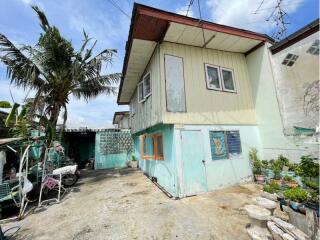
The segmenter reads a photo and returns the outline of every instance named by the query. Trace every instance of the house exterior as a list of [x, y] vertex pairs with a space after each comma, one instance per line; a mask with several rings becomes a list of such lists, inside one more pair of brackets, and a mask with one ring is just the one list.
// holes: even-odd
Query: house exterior
[[130, 124], [129, 113], [131, 112], [127, 111], [123, 111], [119, 112], [115, 112], [114, 115], [113, 120], [113, 124], [116, 128], [125, 129], [130, 129]]
[[[272, 124], [282, 127], [273, 76], [270, 47], [274, 41], [266, 35], [191, 18], [141, 5], [135, 3], [133, 11], [123, 68], [123, 75], [120, 85], [117, 102], [121, 105], [130, 105], [130, 120], [131, 130], [134, 140], [134, 155], [139, 161], [140, 168], [173, 196], [179, 198], [197, 194], [251, 180], [252, 176], [248, 155], [250, 148], [257, 148], [263, 158], [265, 139], [261, 135], [269, 131]], [[269, 112], [269, 104], [275, 107]]]

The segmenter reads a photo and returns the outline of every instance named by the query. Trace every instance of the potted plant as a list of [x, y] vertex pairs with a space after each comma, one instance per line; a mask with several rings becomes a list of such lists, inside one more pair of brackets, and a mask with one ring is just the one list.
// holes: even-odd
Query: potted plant
[[294, 180], [292, 180], [294, 179], [290, 176], [287, 175], [283, 177], [284, 184], [291, 188], [297, 187], [299, 186], [297, 182]]
[[287, 190], [283, 192], [285, 199], [290, 200], [290, 204], [293, 209], [298, 210], [301, 204], [301, 203], [305, 202], [308, 198], [308, 192], [305, 190], [301, 188], [293, 188], [288, 190]]
[[250, 163], [255, 180], [259, 183], [263, 183], [265, 179], [265, 177], [262, 173], [262, 163], [258, 156], [258, 152], [256, 148], [252, 148], [249, 153], [249, 157]]
[[277, 160], [273, 160], [269, 161], [271, 162], [271, 167], [274, 174], [274, 179], [273, 181], [279, 185], [282, 185], [281, 175], [281, 171], [283, 166], [281, 162], [281, 160], [280, 162], [278, 158]]
[[137, 168], [138, 166], [137, 167], [138, 163], [135, 156], [133, 155], [132, 154], [131, 159], [130, 164], [129, 164], [131, 168]]

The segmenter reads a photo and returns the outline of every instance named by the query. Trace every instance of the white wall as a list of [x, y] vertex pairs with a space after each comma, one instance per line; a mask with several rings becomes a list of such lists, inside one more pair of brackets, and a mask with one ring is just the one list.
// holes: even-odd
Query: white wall
[[256, 112], [256, 117], [261, 139], [262, 149], [262, 157], [265, 159], [277, 158], [280, 153], [288, 157], [292, 161], [296, 162], [300, 160], [300, 156], [309, 154], [318, 155], [318, 145], [303, 144], [305, 140], [298, 138], [285, 136], [282, 118], [282, 114], [279, 108], [279, 101], [276, 89], [275, 81], [271, 63], [271, 54], [268, 48], [271, 45], [264, 45], [255, 51], [249, 54], [246, 58], [251, 83], [253, 99]]

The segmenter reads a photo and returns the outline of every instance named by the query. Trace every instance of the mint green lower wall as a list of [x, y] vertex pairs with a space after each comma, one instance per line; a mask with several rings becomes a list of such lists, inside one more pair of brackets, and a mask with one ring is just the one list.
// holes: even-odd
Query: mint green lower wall
[[[250, 148], [254, 147], [261, 151], [261, 146], [259, 132], [257, 126], [247, 125], [249, 126], [237, 125], [184, 125], [183, 131], [193, 130], [197, 130], [201, 132], [202, 140], [201, 142], [203, 151], [203, 159], [205, 162], [204, 167], [207, 192], [210, 191], [252, 180], [252, 173], [248, 156]], [[216, 160], [212, 160], [211, 155], [211, 151], [209, 137], [209, 131], [222, 131], [220, 130], [230, 131], [238, 130], [240, 134], [242, 153], [238, 156], [230, 159]], [[183, 188], [185, 180], [183, 176], [192, 176], [192, 174], [184, 173], [180, 173], [179, 184], [181, 187], [180, 196], [186, 196]], [[184, 159], [178, 157], [178, 168], [183, 169]], [[181, 151], [192, 151], [192, 149], [177, 148], [177, 155], [181, 156]], [[175, 135], [179, 136], [179, 132], [183, 129], [175, 129], [178, 133]], [[182, 138], [176, 137], [177, 141]]]
[[131, 153], [127, 152], [129, 153], [108, 154], [103, 154], [100, 148], [101, 132], [97, 132], [96, 134], [95, 145], [95, 169], [99, 169], [118, 168], [123, 168], [127, 166], [127, 162], [130, 160], [131, 154]]
[[[139, 133], [134, 136], [134, 155], [139, 161], [139, 167], [150, 176], [157, 178], [157, 182], [167, 191], [175, 197], [183, 197], [200, 193], [214, 190], [252, 180], [252, 173], [248, 156], [250, 148], [254, 147], [261, 151], [261, 146], [259, 132], [257, 126], [233, 126], [227, 125], [223, 126], [219, 125], [185, 125], [181, 128], [170, 125], [160, 125]], [[242, 150], [242, 154], [231, 159], [217, 160], [212, 160], [209, 136], [209, 130], [238, 130], [240, 134]], [[140, 157], [140, 145], [139, 136], [145, 133], [163, 133], [164, 155], [164, 160], [142, 160]], [[187, 144], [183, 144], [181, 131], [190, 132], [197, 132], [198, 141], [194, 141], [194, 146]], [[189, 167], [184, 164], [196, 164], [193, 166]], [[184, 133], [185, 138], [190, 136]], [[194, 155], [195, 151], [198, 154]]]
[[[176, 181], [177, 177], [176, 173], [175, 156], [175, 143], [173, 139], [173, 135], [174, 131], [173, 125], [159, 125], [161, 126], [154, 127], [146, 131], [135, 134], [134, 139], [134, 154], [137, 159], [139, 159], [139, 167], [147, 174], [151, 177], [156, 177], [158, 184], [162, 186], [168, 192], [175, 197], [178, 196], [178, 193]], [[140, 156], [140, 145], [139, 136], [145, 133], [149, 134], [154, 133], [162, 133], [163, 135], [164, 156], [164, 160], [154, 160], [150, 159], [146, 160], [142, 160]]]

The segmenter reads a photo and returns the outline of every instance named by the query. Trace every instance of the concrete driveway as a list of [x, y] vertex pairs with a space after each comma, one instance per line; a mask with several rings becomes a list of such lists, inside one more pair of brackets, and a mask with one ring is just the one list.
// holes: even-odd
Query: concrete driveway
[[226, 239], [235, 240], [248, 239], [245, 227], [249, 220], [240, 209], [246, 204], [252, 203], [252, 197], [258, 194], [260, 186], [253, 184], [249, 184], [233, 187], [202, 195], [178, 200], [170, 199], [148, 179], [143, 174], [140, 170], [128, 169], [121, 170], [99, 170], [95, 171], [87, 170], [82, 173], [82, 177], [78, 184], [66, 195], [61, 203], [37, 210], [18, 223], [11, 223], [3, 226], [4, 230], [9, 226], [20, 224], [21, 228], [15, 239], [45, 240], [52, 239], [66, 240], [105, 239], [147, 239], [153, 240], [174, 239]]

